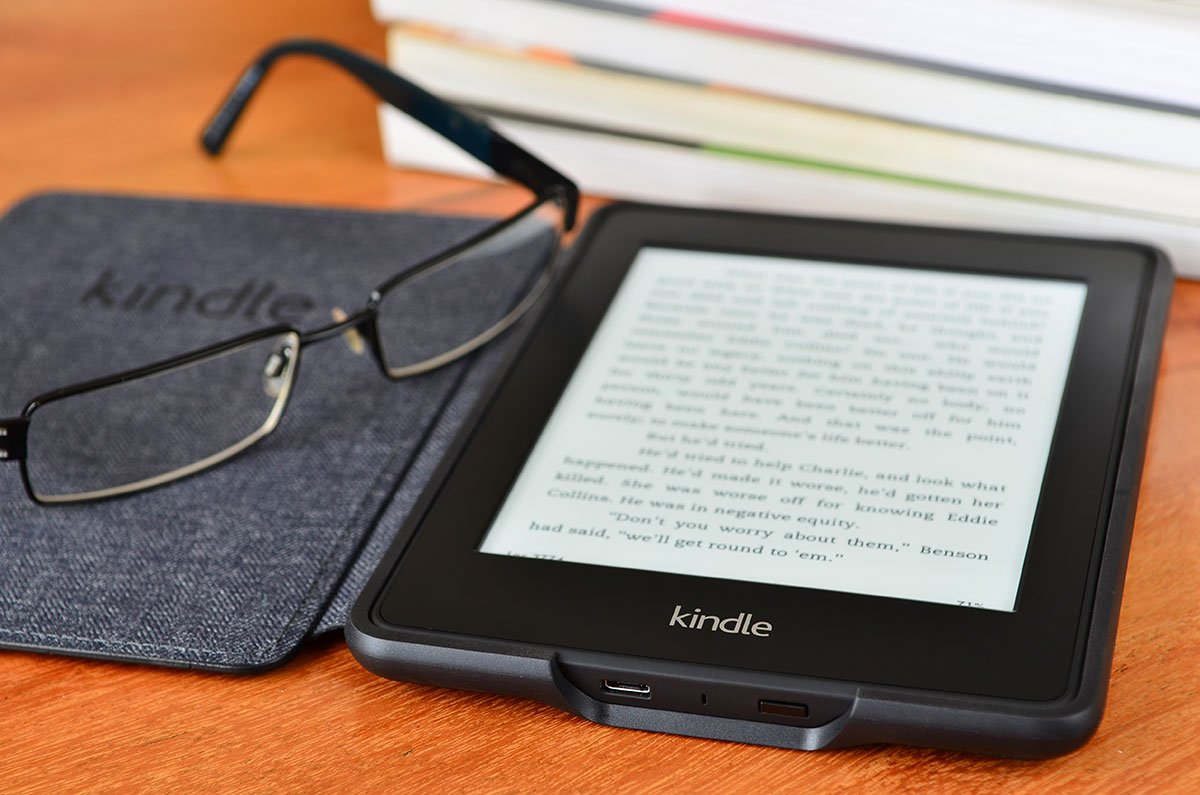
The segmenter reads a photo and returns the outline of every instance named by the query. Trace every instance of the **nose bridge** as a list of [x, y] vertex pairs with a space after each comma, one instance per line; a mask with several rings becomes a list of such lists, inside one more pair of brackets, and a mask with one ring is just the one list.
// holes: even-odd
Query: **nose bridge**
[[300, 339], [301, 346], [317, 343], [341, 335], [351, 332], [370, 338], [372, 325], [376, 312], [373, 307], [368, 307], [348, 316], [339, 308], [335, 307], [332, 311], [334, 322], [330, 324], [301, 334]]

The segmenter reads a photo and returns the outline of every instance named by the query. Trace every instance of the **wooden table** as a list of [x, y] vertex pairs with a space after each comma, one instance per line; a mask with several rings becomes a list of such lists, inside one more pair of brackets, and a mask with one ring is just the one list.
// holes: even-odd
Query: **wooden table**
[[[1015, 762], [918, 749], [880, 748], [810, 754], [601, 727], [526, 701], [393, 683], [359, 669], [338, 637], [311, 644], [291, 663], [271, 673], [240, 677], [0, 651], [0, 791], [149, 790], [328, 790], [685, 791], [850, 789], [921, 790], [932, 788], [1047, 792], [1051, 787], [1093, 791], [1200, 790], [1200, 421], [1200, 284], [1180, 283], [1173, 305], [1117, 645], [1108, 711], [1095, 739], [1072, 756], [1041, 763]], [[222, 160], [200, 155], [195, 137], [202, 120], [257, 48], [283, 35], [318, 34], [382, 55], [384, 31], [369, 18], [366, 0], [267, 2], [247, 0], [0, 1], [0, 210], [33, 191], [67, 188], [369, 207], [496, 211], [517, 199], [512, 189], [385, 168], [381, 161], [373, 103], [349, 79], [312, 62], [287, 63], [275, 73]]]

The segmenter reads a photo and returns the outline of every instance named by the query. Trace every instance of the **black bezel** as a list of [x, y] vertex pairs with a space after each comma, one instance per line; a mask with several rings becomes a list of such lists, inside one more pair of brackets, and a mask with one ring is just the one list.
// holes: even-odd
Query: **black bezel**
[[[820, 678], [1036, 701], [1052, 701], [1069, 692], [1077, 679], [1112, 493], [1155, 251], [1135, 245], [660, 208], [623, 207], [594, 222], [564, 288], [489, 403], [473, 433], [416, 525], [415, 537], [372, 604], [371, 618], [382, 638], [411, 626], [459, 635]], [[867, 596], [580, 564], [486, 555], [476, 549], [638, 249], [651, 245], [1087, 282], [1088, 292], [1015, 610], [1011, 613]], [[718, 633], [668, 633], [667, 618], [679, 602], [721, 614], [750, 611], [775, 623], [776, 632], [752, 642]]]

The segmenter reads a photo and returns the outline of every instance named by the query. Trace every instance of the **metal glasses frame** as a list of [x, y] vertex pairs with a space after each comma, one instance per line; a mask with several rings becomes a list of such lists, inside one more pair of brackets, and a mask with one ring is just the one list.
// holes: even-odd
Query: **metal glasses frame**
[[[99, 500], [145, 490], [200, 472], [231, 458], [270, 433], [276, 427], [287, 405], [303, 347], [355, 330], [363, 336], [383, 376], [395, 380], [427, 372], [457, 360], [484, 345], [515, 323], [537, 300], [553, 280], [559, 237], [575, 225], [580, 192], [571, 180], [474, 117], [440, 99], [368, 57], [330, 43], [312, 39], [290, 39], [269, 47], [247, 68], [205, 128], [200, 140], [210, 156], [219, 154], [236, 123], [270, 67], [282, 56], [309, 55], [331, 62], [354, 76], [377, 96], [451, 142], [499, 174], [522, 184], [537, 196], [534, 201], [510, 217], [388, 279], [371, 292], [364, 307], [337, 322], [304, 332], [289, 325], [273, 326], [151, 364], [42, 393], [27, 401], [19, 417], [0, 419], [0, 461], [18, 461], [25, 492], [37, 504]], [[33, 414], [41, 406], [80, 394], [154, 376], [211, 358], [268, 337], [286, 335], [293, 337], [293, 356], [285, 389], [266, 422], [255, 433], [223, 451], [167, 473], [120, 486], [72, 495], [38, 495], [31, 484], [27, 467], [29, 423]], [[562, 217], [555, 243], [529, 293], [499, 321], [471, 339], [436, 356], [404, 367], [389, 368], [378, 329], [378, 308], [385, 295], [413, 280], [445, 267], [480, 248], [529, 217], [549, 210]]]

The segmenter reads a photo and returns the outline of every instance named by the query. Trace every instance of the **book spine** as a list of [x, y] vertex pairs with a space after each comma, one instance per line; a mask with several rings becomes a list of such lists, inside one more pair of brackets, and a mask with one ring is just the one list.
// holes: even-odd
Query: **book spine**
[[1200, 72], [1200, 10], [1166, 3], [1135, 2], [1118, 6], [1056, 0], [926, 0], [899, 3], [894, 0], [803, 0], [672, 0], [666, 3], [641, 0], [438, 0], [371, 0], [376, 17], [385, 22], [422, 20], [487, 34], [500, 31], [511, 40], [583, 51], [565, 42], [572, 34], [601, 40], [607, 37], [593, 26], [602, 18], [624, 19], [628, 24], [709, 32], [750, 43], [816, 46], [854, 56], [1012, 85], [1043, 92], [1070, 93], [1100, 101], [1124, 103], [1163, 111], [1200, 115], [1200, 92], [1193, 77]]
[[543, 62], [483, 48], [465, 46], [393, 29], [389, 39], [393, 66], [454, 101], [506, 112], [646, 137], [694, 142], [711, 148], [804, 165], [813, 165], [947, 187], [1191, 222], [1200, 220], [1200, 173], [956, 133], [728, 91], [554, 62]]
[[489, 14], [470, 13], [477, 0], [439, 0], [437, 4], [417, 5], [408, 0], [378, 0], [392, 4], [389, 10], [437, 25], [468, 41], [488, 43], [519, 51], [534, 47], [545, 56], [548, 44], [561, 58], [587, 65], [693, 84], [714, 84], [771, 97], [945, 130], [1113, 157], [1200, 170], [1200, 113], [1191, 115], [1074, 96], [811, 47], [744, 37], [565, 3], [525, 0], [489, 0]]
[[[1200, 279], [1200, 227], [931, 187], [790, 164], [778, 164], [676, 144], [642, 140], [502, 118], [491, 119], [495, 127], [572, 175], [586, 192], [594, 195], [683, 205], [826, 216], [854, 217], [866, 220], [1044, 234], [1064, 234], [1101, 239], [1127, 239], [1149, 243], [1166, 250], [1182, 275]], [[483, 168], [459, 153], [448, 152], [432, 134], [396, 110], [383, 107], [381, 115], [385, 156], [395, 166], [436, 170], [468, 176], [483, 176]]]

